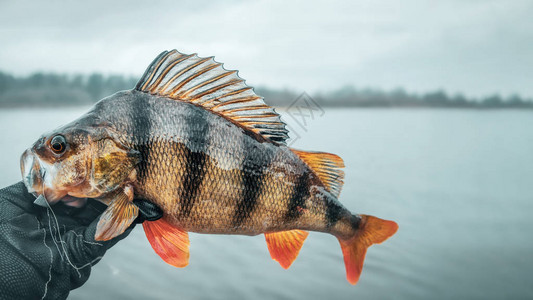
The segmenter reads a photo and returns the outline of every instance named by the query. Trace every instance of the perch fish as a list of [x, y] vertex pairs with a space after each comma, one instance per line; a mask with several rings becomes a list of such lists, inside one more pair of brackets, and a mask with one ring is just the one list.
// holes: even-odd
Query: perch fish
[[138, 215], [138, 208], [131, 202], [135, 197], [144, 198], [158, 205], [165, 213], [161, 220], [143, 222], [144, 231], [155, 252], [167, 263], [177, 267], [185, 267], [189, 260], [189, 233], [255, 235], [264, 234], [271, 257], [284, 268], [288, 268], [296, 258], [309, 231], [325, 232], [337, 237], [343, 254], [348, 281], [355, 285], [359, 279], [367, 248], [373, 244], [383, 242], [398, 230], [396, 223], [371, 216], [351, 213], [338, 200], [344, 176], [342, 159], [334, 154], [296, 150], [287, 146], [288, 132], [278, 114], [237, 75], [237, 71], [228, 71], [211, 57], [202, 58], [194, 54], [188, 55], [172, 50], [161, 53], [150, 65], [134, 89], [120, 92], [99, 101], [89, 112], [70, 123], [42, 136], [21, 156], [21, 169], [23, 180], [29, 191], [51, 204], [61, 201], [73, 206], [83, 206], [85, 198], [94, 198], [109, 205], [100, 218], [95, 236], [96, 240], [108, 240], [122, 233]]

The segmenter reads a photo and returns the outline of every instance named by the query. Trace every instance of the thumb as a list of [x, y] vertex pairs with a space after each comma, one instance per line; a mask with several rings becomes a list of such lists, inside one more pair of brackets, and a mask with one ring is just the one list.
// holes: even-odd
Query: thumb
[[63, 239], [67, 248], [68, 255], [71, 263], [78, 268], [95, 265], [103, 256], [107, 250], [113, 246], [118, 242], [128, 236], [133, 228], [132, 226], [119, 236], [107, 241], [96, 241], [95, 238], [96, 227], [100, 218], [98, 217], [86, 227], [79, 227], [66, 232], [63, 236]]

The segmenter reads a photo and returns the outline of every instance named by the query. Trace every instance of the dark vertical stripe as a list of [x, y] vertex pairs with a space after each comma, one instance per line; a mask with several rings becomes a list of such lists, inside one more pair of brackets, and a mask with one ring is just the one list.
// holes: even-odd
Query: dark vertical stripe
[[304, 211], [306, 199], [309, 197], [310, 193], [309, 189], [310, 187], [309, 182], [310, 178], [310, 174], [308, 172], [304, 172], [299, 175], [296, 181], [290, 198], [288, 203], [287, 210], [285, 214], [284, 220], [288, 222], [298, 219], [302, 212]]
[[361, 216], [357, 215], [354, 215], [350, 214], [350, 224], [351, 224], [353, 229], [359, 229], [359, 228], [361, 225], [361, 220], [362, 220]]
[[150, 139], [152, 131], [152, 120], [150, 116], [150, 108], [148, 102], [144, 97], [135, 97], [129, 108], [131, 110], [129, 114], [132, 118], [132, 134], [135, 147], [141, 154], [141, 161], [137, 167], [137, 174], [141, 182], [145, 182], [151, 167], [151, 159], [150, 159], [152, 147], [150, 143]]
[[325, 218], [326, 224], [325, 223], [327, 229], [335, 225], [339, 220], [344, 210], [342, 206], [338, 203], [336, 201], [330, 200], [331, 201], [326, 201], [326, 214]]
[[[241, 226], [247, 219], [249, 219], [257, 205], [258, 198], [260, 197], [262, 188], [265, 180], [265, 173], [270, 166], [272, 159], [269, 155], [261, 156], [257, 155], [257, 152], [251, 151], [246, 151], [245, 157], [243, 163], [243, 170], [248, 170], [243, 172], [242, 184], [244, 188], [240, 198], [235, 208], [235, 212], [232, 221], [232, 225], [237, 228]], [[263, 162], [260, 164], [257, 162]]]
[[206, 164], [208, 160], [208, 156], [205, 152], [208, 146], [207, 136], [208, 130], [205, 112], [201, 111], [197, 108], [191, 106], [190, 115], [185, 120], [185, 132], [187, 132], [189, 137], [189, 142], [194, 144], [194, 151], [186, 147], [184, 155], [185, 167], [183, 171], [182, 191], [180, 197], [181, 207], [180, 216], [184, 218], [189, 217], [198, 195], [206, 170]]
[[208, 158], [204, 152], [194, 152], [186, 149], [185, 158], [186, 163], [183, 176], [182, 191], [180, 198], [181, 206], [180, 215], [185, 218], [189, 216], [195, 203], [205, 172], [205, 166]]

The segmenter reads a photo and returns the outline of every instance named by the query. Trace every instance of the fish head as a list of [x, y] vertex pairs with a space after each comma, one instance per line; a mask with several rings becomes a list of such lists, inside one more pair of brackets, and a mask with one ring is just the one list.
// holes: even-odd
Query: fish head
[[89, 131], [72, 126], [66, 126], [43, 135], [28, 149], [21, 155], [21, 171], [23, 180], [29, 192], [37, 196], [42, 194], [50, 204], [56, 203], [68, 195], [75, 197], [82, 196], [78, 192], [86, 186], [88, 171], [89, 156], [92, 146], [89, 141]]
[[[21, 174], [28, 191], [36, 196], [42, 195], [49, 204], [53, 204], [59, 201], [63, 201], [67, 203], [79, 203], [78, 199], [101, 197], [115, 189], [130, 176], [136, 161], [131, 156], [138, 158], [121, 145], [106, 126], [100, 124], [88, 126], [77, 121], [42, 136], [28, 149], [21, 155]], [[132, 167], [128, 168], [120, 165], [127, 165]]]

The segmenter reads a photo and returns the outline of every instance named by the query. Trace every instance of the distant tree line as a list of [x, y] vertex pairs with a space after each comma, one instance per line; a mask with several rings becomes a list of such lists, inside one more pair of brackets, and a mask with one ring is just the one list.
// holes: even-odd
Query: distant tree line
[[[105, 76], [97, 73], [89, 75], [62, 75], [46, 73], [37, 73], [24, 77], [17, 77], [0, 72], [0, 107], [43, 106], [64, 106], [87, 105], [95, 102], [104, 97], [119, 91], [133, 88], [139, 78], [116, 75]], [[387, 91], [375, 89], [357, 89], [351, 85], [333, 91], [313, 94], [312, 99], [319, 105], [325, 107], [436, 107], [479, 108], [533, 108], [533, 100], [515, 95], [503, 99], [499, 94], [478, 99], [467, 98], [461, 94], [449, 95], [443, 91], [438, 91], [422, 94], [408, 93], [402, 89]], [[255, 91], [264, 98], [267, 103], [276, 106], [289, 106], [301, 95], [291, 90], [282, 90], [259, 87]]]
[[0, 72], [0, 107], [37, 106], [68, 106], [85, 105], [93, 103], [104, 97], [121, 90], [131, 89], [137, 83], [137, 78], [114, 75], [106, 76], [97, 73], [89, 75], [62, 75], [54, 74], [36, 73], [26, 77], [16, 77]]
[[[319, 105], [323, 107], [404, 107], [469, 108], [533, 108], [533, 100], [520, 97], [519, 95], [515, 95], [505, 98], [498, 95], [494, 95], [478, 99], [468, 98], [460, 94], [457, 94], [452, 96], [441, 90], [420, 95], [416, 94], [408, 93], [402, 89], [396, 89], [391, 91], [387, 91], [367, 88], [363, 89], [357, 89], [352, 86], [347, 86], [336, 90], [324, 93], [317, 93], [310, 96]], [[268, 103], [277, 106], [288, 106], [300, 95], [289, 90], [276, 90], [265, 88], [256, 89], [257, 93], [264, 97]]]

